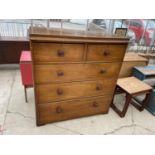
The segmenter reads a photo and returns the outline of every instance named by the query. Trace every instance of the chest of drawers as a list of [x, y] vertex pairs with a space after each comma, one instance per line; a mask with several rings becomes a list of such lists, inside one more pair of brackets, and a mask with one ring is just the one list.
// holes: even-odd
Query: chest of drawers
[[54, 29], [36, 28], [35, 27], [30, 29], [30, 38], [32, 55], [33, 69], [33, 73], [35, 97], [36, 113], [36, 119], [37, 125], [42, 125], [47, 123], [59, 121], [85, 116], [107, 113], [109, 109], [118, 76], [129, 39], [125, 38], [117, 38], [100, 34], [94, 34], [68, 30], [59, 31], [58, 29]]

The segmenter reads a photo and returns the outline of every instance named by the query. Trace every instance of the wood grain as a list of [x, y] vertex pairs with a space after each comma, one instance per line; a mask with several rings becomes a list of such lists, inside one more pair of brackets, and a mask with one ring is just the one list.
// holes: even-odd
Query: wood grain
[[92, 44], [88, 45], [88, 49], [87, 58], [88, 61], [100, 61], [105, 62], [122, 61], [125, 53], [126, 47], [126, 45], [122, 46], [124, 45], [112, 45], [114, 44], [108, 45], [104, 44], [98, 45], [96, 44], [92, 45], [94, 44], [90, 45]]
[[78, 64], [56, 64], [48, 65], [50, 64], [42, 65], [35, 65], [35, 80], [37, 84], [42, 83], [46, 83], [65, 82], [80, 81], [84, 80], [103, 79], [103, 80], [109, 78], [113, 77], [113, 78], [118, 76], [118, 71], [120, 70], [121, 64], [122, 63], [110, 63], [112, 64], [106, 63], [82, 63]]
[[61, 31], [57, 29], [37, 28], [31, 28], [30, 30], [31, 52], [32, 50], [34, 89], [35, 91], [36, 119], [37, 125], [42, 125], [47, 123], [69, 119], [103, 113], [107, 113], [109, 109], [113, 95], [116, 84], [117, 79], [129, 39], [127, 38], [118, 38], [100, 33], [87, 33], [79, 31], [65, 30], [64, 29]]
[[100, 97], [87, 99], [77, 100], [68, 101], [54, 102], [47, 104], [39, 104], [38, 107], [39, 114], [38, 123], [40, 125], [46, 123], [60, 121], [75, 118], [83, 116], [87, 116], [96, 114], [100, 114], [107, 113], [109, 108], [109, 102], [111, 102], [111, 96], [104, 96]]
[[129, 38], [127, 37], [119, 37], [115, 35], [111, 34], [104, 33], [103, 31], [101, 32], [84, 31], [78, 30], [67, 29], [51, 28], [35, 27], [31, 27], [29, 31], [30, 33], [30, 35], [31, 41], [40, 42], [40, 41], [45, 42], [55, 42], [53, 41], [62, 42], [74, 42], [89, 43], [93, 42], [92, 43], [96, 42], [101, 43], [115, 43], [128, 44], [129, 40]]
[[106, 82], [104, 80], [88, 81], [77, 82], [58, 84], [44, 84], [36, 85], [36, 93], [38, 100], [38, 102], [39, 104], [44, 103], [42, 104], [47, 103], [55, 101], [59, 101], [63, 100], [72, 99], [78, 98], [95, 96], [99, 96], [112, 93], [115, 87], [115, 79], [107, 79]]
[[123, 62], [122, 66], [120, 71], [119, 78], [129, 77], [132, 76], [133, 67], [136, 66], [145, 66], [148, 64], [144, 61], [136, 61], [138, 62], [134, 61], [125, 61], [127, 62]]
[[152, 87], [147, 84], [146, 84], [138, 79], [134, 77], [128, 77], [126, 78], [122, 78], [118, 79], [117, 84], [117, 85], [123, 89], [123, 90], [132, 95], [139, 93], [138, 94], [151, 90], [152, 90]]
[[132, 71], [134, 66], [146, 66], [148, 64], [148, 60], [142, 57], [135, 53], [126, 53], [124, 58], [123, 62], [119, 76], [119, 78], [128, 77], [132, 76]]
[[84, 45], [82, 44], [68, 44], [50, 43], [35, 43], [31, 46], [33, 46], [34, 54], [34, 61], [39, 62], [54, 62], [71, 61], [81, 61], [83, 59]]

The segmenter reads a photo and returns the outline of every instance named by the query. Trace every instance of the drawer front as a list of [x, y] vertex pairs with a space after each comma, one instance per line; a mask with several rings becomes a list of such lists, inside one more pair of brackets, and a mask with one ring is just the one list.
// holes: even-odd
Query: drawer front
[[33, 50], [34, 54], [33, 55], [33, 59], [38, 62], [54, 62], [77, 61], [81, 61], [83, 59], [84, 45], [82, 44], [67, 44], [49, 43], [33, 43]]
[[95, 79], [102, 79], [114, 77], [117, 77], [121, 66], [121, 63], [89, 63], [87, 64], [62, 64], [44, 65], [35, 65], [35, 79], [36, 83], [55, 82], [74, 81], [80, 80]]
[[106, 96], [104, 97], [92, 98], [88, 99], [78, 100], [67, 101], [59, 102], [55, 102], [47, 104], [41, 104], [37, 105], [38, 107], [38, 123], [41, 124], [58, 121], [75, 118], [78, 117], [91, 115], [103, 113], [107, 113], [111, 102], [111, 96]]
[[88, 61], [102, 61], [107, 62], [118, 61], [122, 61], [126, 50], [126, 45], [88, 45], [87, 58]]
[[97, 96], [107, 94], [112, 94], [114, 90], [116, 80], [114, 79], [107, 79], [107, 80], [89, 81], [81, 82], [77, 82], [58, 84], [44, 84], [36, 85], [36, 89], [37, 103], [49, 103], [55, 101], [65, 100], [70, 99], [74, 99], [78, 98], [85, 97]]

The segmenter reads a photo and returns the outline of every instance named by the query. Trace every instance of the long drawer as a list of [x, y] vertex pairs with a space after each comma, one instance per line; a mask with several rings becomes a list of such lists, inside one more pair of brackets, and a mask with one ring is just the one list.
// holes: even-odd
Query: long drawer
[[74, 61], [82, 61], [84, 52], [84, 45], [82, 44], [69, 44], [51, 43], [33, 43], [33, 49], [34, 55], [33, 53], [33, 58], [35, 62], [57, 62]]
[[122, 63], [86, 63], [82, 64], [64, 64], [40, 65], [35, 65], [34, 69], [35, 71], [35, 79], [36, 83], [62, 82], [76, 81], [80, 80], [97, 79], [105, 79], [113, 77], [113, 78], [118, 76], [118, 71], [120, 70], [121, 64]]
[[98, 61], [109, 62], [118, 61], [116, 62], [122, 61], [125, 53], [126, 45], [122, 46], [124, 45], [110, 45], [112, 44], [108, 45], [109, 44], [105, 45], [101, 44], [103, 45], [90, 44], [92, 45], [88, 45], [87, 56], [87, 60], [90, 61]]
[[106, 81], [102, 80], [94, 81], [89, 81], [77, 82], [58, 84], [42, 84], [36, 85], [36, 91], [37, 99], [37, 103], [41, 104], [42, 103], [49, 103], [54, 101], [58, 101], [70, 99], [74, 99], [83, 97], [100, 96], [98, 95], [112, 94], [115, 87], [114, 84], [115, 86], [116, 79], [107, 79]]
[[102, 97], [92, 98], [88, 99], [76, 100], [68, 101], [56, 102], [45, 104], [39, 104], [38, 107], [38, 123], [41, 124], [58, 121], [75, 118], [78, 117], [91, 115], [103, 113], [107, 113], [109, 108], [109, 104], [111, 101], [111, 97], [107, 95], [108, 96]]

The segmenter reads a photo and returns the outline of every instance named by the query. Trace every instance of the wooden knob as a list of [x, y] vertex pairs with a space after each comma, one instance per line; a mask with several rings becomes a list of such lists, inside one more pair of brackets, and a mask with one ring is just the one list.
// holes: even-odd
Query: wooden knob
[[110, 55], [110, 51], [106, 50], [103, 52], [104, 57], [105, 56], [106, 56]]
[[96, 87], [96, 90], [101, 90], [102, 89], [102, 85], [98, 84]]
[[60, 107], [57, 107], [56, 110], [57, 113], [62, 113], [63, 111], [64, 110]]
[[64, 51], [62, 50], [58, 50], [57, 53], [58, 56], [60, 57], [64, 57]]
[[93, 107], [98, 107], [98, 104], [95, 100], [93, 103]]
[[102, 74], [106, 73], [106, 70], [105, 69], [101, 69], [100, 72]]
[[61, 89], [57, 89], [57, 93], [58, 95], [62, 95], [63, 94], [63, 90]]
[[64, 72], [62, 71], [57, 71], [57, 76], [63, 76], [64, 74]]

